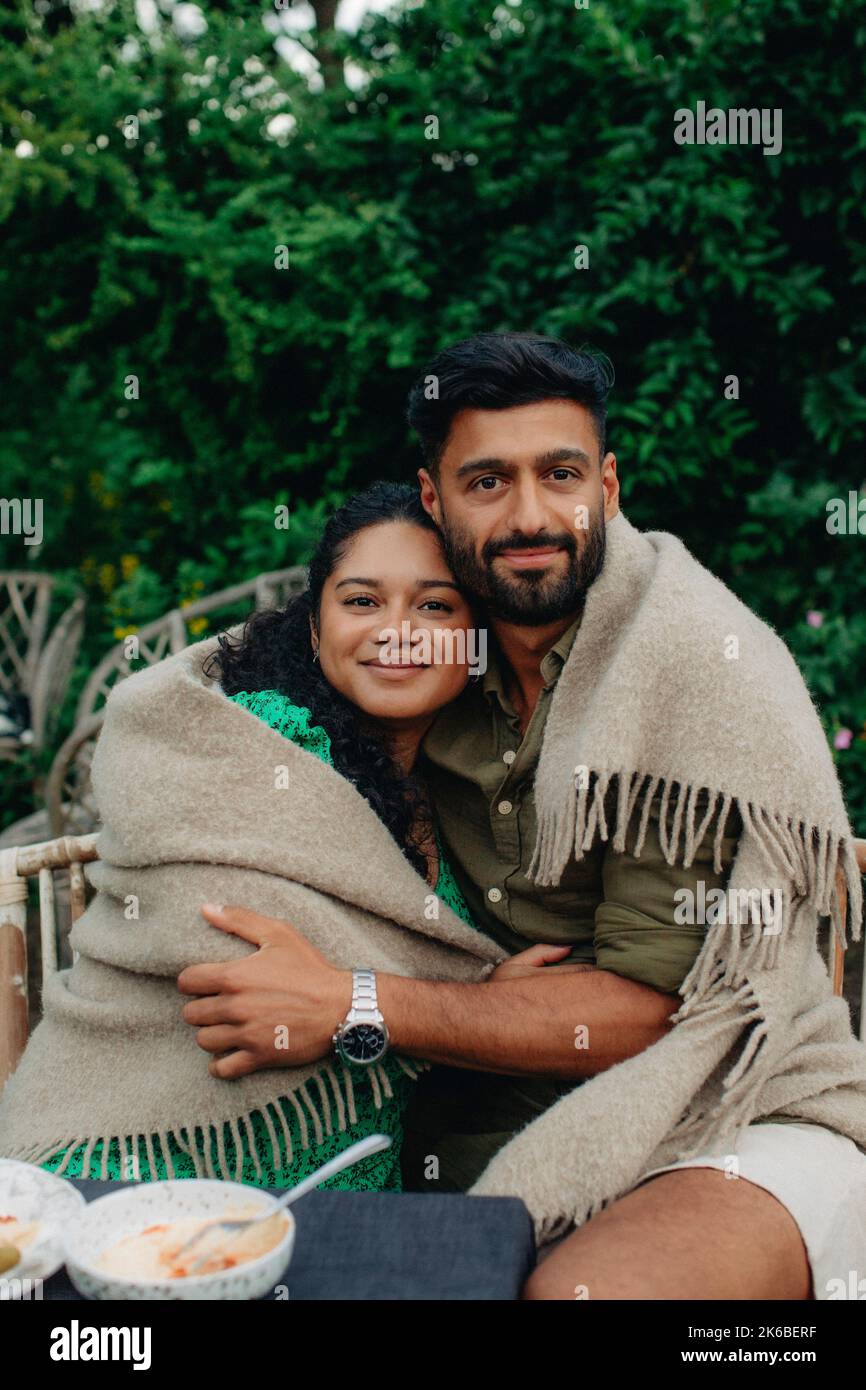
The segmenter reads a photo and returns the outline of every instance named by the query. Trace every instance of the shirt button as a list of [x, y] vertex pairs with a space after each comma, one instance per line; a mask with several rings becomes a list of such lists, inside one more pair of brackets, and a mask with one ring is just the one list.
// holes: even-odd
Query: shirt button
[[490, 901], [495, 903], [500, 901], [502, 897], [502, 893], [500, 889], [493, 887], [488, 890], [487, 896]]
[[512, 811], [513, 807], [511, 802], [507, 800], [503, 800], [498, 805], [498, 810], [502, 815], [507, 815]]
[[514, 750], [509, 749], [504, 752], [503, 757], [504, 762], [509, 765], [515, 761], [516, 753]]

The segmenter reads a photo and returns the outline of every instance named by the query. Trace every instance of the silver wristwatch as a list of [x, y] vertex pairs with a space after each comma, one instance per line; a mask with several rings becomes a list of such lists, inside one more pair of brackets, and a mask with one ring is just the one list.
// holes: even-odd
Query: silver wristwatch
[[361, 1066], [368, 1065], [380, 1061], [389, 1048], [389, 1033], [377, 1004], [376, 981], [374, 970], [366, 969], [353, 969], [353, 992], [350, 1010], [334, 1034], [332, 1040], [337, 1053], [344, 1061]]

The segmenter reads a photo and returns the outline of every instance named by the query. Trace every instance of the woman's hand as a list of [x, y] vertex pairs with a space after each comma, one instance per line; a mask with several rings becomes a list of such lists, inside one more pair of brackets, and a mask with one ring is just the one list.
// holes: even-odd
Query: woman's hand
[[533, 976], [545, 967], [555, 967], [565, 971], [581, 971], [594, 970], [598, 967], [588, 963], [565, 962], [564, 957], [568, 955], [572, 949], [572, 945], [556, 945], [539, 943], [513, 956], [498, 966], [487, 978], [486, 983], [508, 979]]

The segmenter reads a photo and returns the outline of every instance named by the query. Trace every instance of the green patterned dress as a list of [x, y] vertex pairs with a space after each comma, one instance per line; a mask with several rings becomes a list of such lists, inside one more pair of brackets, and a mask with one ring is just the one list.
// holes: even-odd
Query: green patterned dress
[[[289, 1152], [282, 1131], [259, 1111], [253, 1112], [242, 1140], [241, 1182], [259, 1186], [292, 1186], [354, 1142], [374, 1132], [391, 1136], [391, 1147], [369, 1157], [320, 1185], [323, 1189], [401, 1191], [400, 1154], [403, 1137], [403, 1113], [415, 1084], [393, 1053], [387, 1053], [382, 1063], [391, 1091], [357, 1067], [352, 1072], [356, 1120], [340, 1130], [336, 1104], [323, 1074], [319, 1094], [330, 1106], [330, 1114], [320, 1113], [324, 1123], [321, 1142], [304, 1145], [313, 1127], [286, 1098], [278, 1099], [292, 1143]], [[65, 1177], [155, 1180], [171, 1177], [155, 1135], [139, 1141], [137, 1155], [121, 1150], [118, 1140], [112, 1139], [104, 1165], [101, 1142], [95, 1146], [84, 1172], [84, 1142], [71, 1153], [64, 1148], [39, 1166], [53, 1172], [62, 1167]], [[303, 748], [333, 766], [328, 735], [321, 726], [311, 724], [310, 710], [292, 703], [277, 691], [261, 691], [229, 697]], [[192, 1144], [201, 1159], [206, 1143], [210, 1148], [208, 1167], [225, 1179], [236, 1177], [237, 1151], [229, 1124], [223, 1126], [222, 1143], [198, 1128], [166, 1136], [175, 1178], [194, 1178], [197, 1170], [189, 1149]], [[437, 834], [440, 870], [435, 891], [438, 897], [469, 925], [474, 926], [470, 911], [447, 863]], [[279, 1148], [278, 1162], [274, 1150], [274, 1138]]]

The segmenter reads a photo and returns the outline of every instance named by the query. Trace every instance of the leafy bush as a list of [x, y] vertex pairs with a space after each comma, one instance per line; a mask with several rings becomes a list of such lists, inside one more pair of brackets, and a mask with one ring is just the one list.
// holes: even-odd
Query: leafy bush
[[[318, 523], [345, 494], [376, 476], [411, 477], [419, 461], [401, 413], [409, 380], [443, 342], [480, 329], [530, 328], [602, 347], [618, 368], [610, 422], [628, 516], [639, 526], [673, 531], [789, 641], [820, 704], [836, 753], [854, 819], [866, 834], [866, 615], [862, 537], [827, 534], [825, 502], [862, 486], [866, 426], [864, 325], [866, 120], [861, 112], [866, 16], [842, 0], [630, 0], [629, 5], [435, 0], [366, 19], [357, 35], [328, 39], [365, 80], [353, 91], [334, 81], [316, 93], [279, 58], [263, 20], [275, 11], [234, 0], [206, 6], [207, 32], [186, 42], [172, 34], [169, 0], [154, 36], [140, 33], [131, 0], [71, 12], [44, 3], [2, 19], [0, 206], [5, 244], [0, 273], [0, 313], [10, 327], [8, 385], [0, 397], [0, 468], [5, 496], [40, 491], [46, 502], [46, 542], [27, 562], [79, 578], [91, 597], [85, 667], [119, 634], [186, 597], [307, 556]], [[785, 140], [777, 157], [752, 146], [677, 146], [673, 112], [701, 100], [709, 106], [782, 108]], [[289, 532], [273, 529], [273, 507], [290, 503]], [[576, 246], [588, 247], [589, 268], [575, 269]], [[740, 399], [726, 399], [725, 379], [737, 376]], [[276, 268], [277, 247], [288, 247], [288, 269]], [[126, 138], [130, 114], [139, 118], [138, 138]]]

